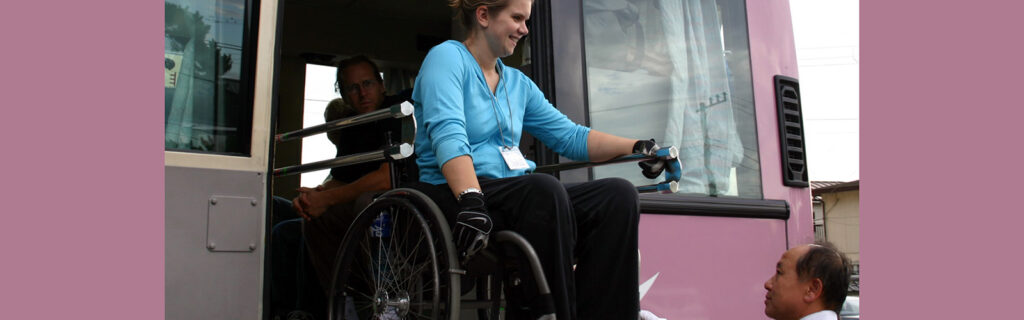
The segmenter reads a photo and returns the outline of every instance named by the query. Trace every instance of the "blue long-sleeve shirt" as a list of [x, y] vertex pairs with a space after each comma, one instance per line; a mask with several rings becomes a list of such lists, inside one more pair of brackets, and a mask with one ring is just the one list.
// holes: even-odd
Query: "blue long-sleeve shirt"
[[527, 159], [529, 169], [510, 170], [499, 152], [502, 146], [518, 146], [524, 129], [557, 153], [574, 160], [588, 161], [587, 138], [591, 129], [573, 122], [551, 105], [533, 81], [516, 69], [507, 67], [498, 60], [497, 65], [502, 75], [494, 94], [490, 91], [480, 67], [469, 51], [461, 42], [449, 40], [432, 48], [426, 57], [417, 77], [412, 96], [416, 108], [414, 114], [418, 122], [415, 146], [421, 181], [437, 185], [447, 182], [440, 169], [448, 160], [466, 154], [472, 157], [477, 176], [484, 178], [502, 178], [523, 175], [536, 168], [536, 163]]

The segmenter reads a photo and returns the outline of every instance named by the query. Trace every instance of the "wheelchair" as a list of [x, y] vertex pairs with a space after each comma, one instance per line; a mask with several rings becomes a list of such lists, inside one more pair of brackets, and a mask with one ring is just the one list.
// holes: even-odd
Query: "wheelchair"
[[[498, 231], [491, 234], [491, 244], [463, 265], [459, 262], [448, 221], [436, 204], [424, 194], [411, 188], [396, 188], [377, 196], [355, 219], [348, 229], [339, 248], [328, 298], [328, 319], [460, 319], [463, 310], [476, 311], [477, 319], [499, 319], [502, 315], [506, 297], [514, 296], [518, 301], [529, 301], [517, 313], [530, 314], [539, 319], [555, 319], [554, 307], [546, 279], [534, 249], [523, 237], [512, 231]], [[341, 157], [314, 163], [275, 169], [274, 176], [280, 176], [372, 161], [386, 160], [392, 163], [392, 186], [399, 186], [395, 161], [407, 161], [411, 157], [416, 123], [412, 116], [412, 105], [407, 102], [362, 115], [338, 120], [277, 136], [276, 141], [295, 139], [344, 127], [389, 118], [400, 118], [402, 122], [401, 139], [383, 150]], [[662, 148], [655, 157], [635, 154], [600, 163], [575, 162], [538, 167], [536, 172], [552, 172], [604, 164], [660, 158], [670, 160], [665, 171], [667, 180], [658, 184], [637, 187], [639, 192], [675, 192], [681, 171], [675, 147]]]

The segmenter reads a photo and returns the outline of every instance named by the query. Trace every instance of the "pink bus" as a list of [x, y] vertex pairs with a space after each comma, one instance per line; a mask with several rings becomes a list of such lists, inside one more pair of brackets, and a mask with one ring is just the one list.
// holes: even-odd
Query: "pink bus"
[[[793, 33], [788, 0], [535, 0], [527, 36], [504, 63], [522, 70], [536, 82], [550, 101], [573, 120], [611, 134], [655, 140], [678, 148], [683, 169], [677, 193], [641, 195], [640, 248], [641, 309], [665, 319], [763, 319], [764, 282], [772, 273], [776, 261], [787, 248], [814, 241]], [[301, 164], [305, 142], [274, 142], [274, 134], [301, 129], [305, 118], [320, 117], [322, 113], [304, 114], [307, 65], [332, 65], [344, 58], [360, 54], [371, 56], [381, 67], [387, 89], [392, 93], [411, 88], [423, 57], [432, 46], [448, 39], [460, 39], [463, 32], [443, 0], [402, 0], [376, 1], [340, 0], [290, 1], [272, 0], [165, 0], [165, 118], [166, 228], [165, 297], [167, 319], [270, 319], [269, 230], [277, 220], [270, 204], [272, 195], [291, 198], [300, 183], [300, 176], [273, 177], [272, 168]], [[644, 178], [633, 163], [569, 170], [557, 175], [565, 183], [615, 176], [625, 178], [639, 186], [659, 182]], [[540, 166], [565, 161], [530, 137], [523, 137], [521, 150]]]

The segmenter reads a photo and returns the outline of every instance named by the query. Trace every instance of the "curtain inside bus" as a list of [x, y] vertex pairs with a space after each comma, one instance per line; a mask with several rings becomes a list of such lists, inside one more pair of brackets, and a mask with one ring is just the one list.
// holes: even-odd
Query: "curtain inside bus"
[[[745, 18], [740, 0], [584, 0], [583, 7], [591, 124], [596, 129], [630, 137], [653, 137], [662, 145], [672, 145], [679, 148], [683, 167], [683, 175], [680, 185], [680, 193], [720, 196], [761, 197], [760, 178], [753, 114]], [[617, 176], [629, 179], [638, 185], [656, 182], [635, 176], [635, 166], [610, 166], [594, 168], [595, 178]], [[741, 35], [742, 41], [737, 41], [736, 32]], [[723, 16], [731, 18], [723, 23]]]

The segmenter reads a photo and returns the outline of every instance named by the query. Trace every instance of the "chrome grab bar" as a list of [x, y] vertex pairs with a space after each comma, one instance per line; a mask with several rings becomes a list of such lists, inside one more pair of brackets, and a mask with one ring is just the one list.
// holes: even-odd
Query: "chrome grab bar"
[[408, 143], [403, 143], [396, 146], [392, 146], [385, 149], [350, 155], [335, 158], [311, 163], [279, 168], [274, 169], [273, 174], [276, 177], [286, 176], [338, 167], [388, 159], [393, 160], [397, 160], [406, 158], [412, 155], [414, 148], [412, 144]]
[[657, 159], [662, 159], [666, 160], [666, 167], [664, 173], [665, 181], [656, 184], [641, 186], [637, 186], [638, 192], [643, 193], [655, 192], [666, 193], [674, 193], [678, 191], [678, 182], [681, 178], [681, 164], [678, 159], [678, 150], [675, 146], [670, 146], [659, 149], [655, 155], [633, 154], [622, 156], [605, 161], [599, 162], [589, 162], [583, 161], [569, 162], [550, 165], [540, 166], [535, 169], [535, 172], [544, 173], [551, 173], [566, 170], [574, 169], [626, 162], [636, 162]]
[[383, 160], [398, 160], [410, 157], [413, 153], [416, 127], [415, 119], [412, 115], [415, 107], [407, 101], [386, 108], [355, 116], [340, 119], [298, 130], [276, 135], [275, 141], [280, 142], [298, 139], [343, 128], [367, 123], [378, 120], [392, 118], [402, 118], [401, 135], [401, 143], [385, 147], [384, 149], [355, 154], [342, 156], [331, 159], [304, 164], [277, 168], [273, 169], [273, 176], [279, 177], [357, 164]]
[[412, 104], [407, 102], [396, 104], [391, 107], [370, 112], [363, 114], [331, 121], [326, 123], [276, 135], [275, 141], [280, 142], [298, 139], [338, 129], [388, 118], [402, 118], [412, 115], [414, 108]]

